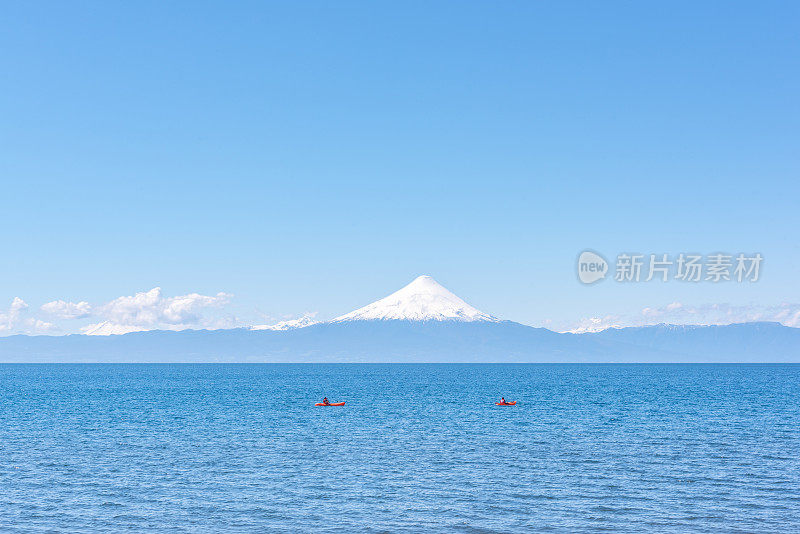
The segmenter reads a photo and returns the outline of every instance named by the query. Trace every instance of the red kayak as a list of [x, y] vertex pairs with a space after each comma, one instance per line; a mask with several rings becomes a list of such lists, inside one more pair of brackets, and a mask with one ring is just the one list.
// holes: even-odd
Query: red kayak
[[327, 403], [329, 404], [321, 403], [316, 403], [315, 406], [344, 406], [345, 404], [345, 402], [340, 402], [338, 403]]
[[516, 405], [517, 401], [513, 401], [511, 402], [500, 403], [500, 402], [495, 403], [496, 405], [501, 406], [512, 406]]

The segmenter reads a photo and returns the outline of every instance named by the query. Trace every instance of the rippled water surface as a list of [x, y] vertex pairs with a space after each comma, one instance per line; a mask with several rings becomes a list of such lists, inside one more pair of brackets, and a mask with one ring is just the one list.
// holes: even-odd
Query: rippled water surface
[[[0, 531], [299, 532], [564, 532], [599, 531], [787, 532], [800, 531], [800, 365], [755, 365], [1, 365], [0, 372]], [[312, 405], [326, 394], [332, 401], [347, 400], [345, 408], [317, 408]], [[496, 407], [493, 402], [501, 395], [520, 401], [516, 407]]]

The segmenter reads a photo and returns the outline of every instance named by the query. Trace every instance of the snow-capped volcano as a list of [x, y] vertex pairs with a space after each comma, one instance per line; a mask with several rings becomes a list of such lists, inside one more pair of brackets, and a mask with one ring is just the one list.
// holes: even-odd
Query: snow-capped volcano
[[419, 277], [400, 290], [386, 297], [354, 311], [336, 318], [331, 323], [350, 321], [375, 320], [443, 321], [459, 321], [466, 322], [483, 321], [498, 322], [499, 319], [484, 313], [471, 306], [439, 284], [430, 276], [425, 275]]

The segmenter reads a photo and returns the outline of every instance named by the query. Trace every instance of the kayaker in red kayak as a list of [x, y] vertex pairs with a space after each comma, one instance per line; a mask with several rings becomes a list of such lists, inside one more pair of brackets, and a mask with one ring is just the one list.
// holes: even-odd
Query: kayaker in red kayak
[[332, 403], [327, 399], [329, 398], [325, 397], [322, 402], [314, 404], [316, 405], [314, 406], [336, 407], [340, 407], [345, 405], [345, 401]]
[[502, 404], [506, 404], [506, 401], [504, 397], [501, 397], [500, 403]]

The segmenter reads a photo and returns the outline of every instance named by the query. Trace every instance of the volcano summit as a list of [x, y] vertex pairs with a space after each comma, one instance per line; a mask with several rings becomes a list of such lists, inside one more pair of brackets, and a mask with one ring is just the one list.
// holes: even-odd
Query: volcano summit
[[333, 319], [332, 323], [351, 321], [394, 320], [421, 321], [450, 321], [473, 322], [478, 321], [499, 322], [497, 318], [482, 312], [471, 306], [435, 281], [431, 276], [424, 275], [418, 277], [406, 286], [386, 297], [349, 313]]

